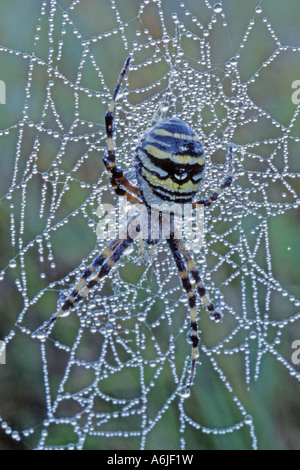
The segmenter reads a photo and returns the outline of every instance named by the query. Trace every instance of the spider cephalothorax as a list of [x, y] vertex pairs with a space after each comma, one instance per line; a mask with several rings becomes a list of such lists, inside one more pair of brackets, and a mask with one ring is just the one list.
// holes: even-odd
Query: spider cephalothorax
[[[136, 160], [137, 186], [133, 185], [126, 177], [121, 168], [116, 166], [113, 133], [114, 113], [115, 101], [123, 79], [130, 63], [130, 56], [126, 61], [118, 80], [105, 118], [107, 139], [107, 151], [103, 158], [112, 186], [117, 195], [126, 197], [129, 202], [146, 207], [147, 219], [151, 219], [149, 227], [154, 224], [159, 224], [164, 210], [160, 208], [160, 203], [171, 207], [170, 227], [169, 234], [166, 238], [178, 270], [182, 285], [188, 296], [191, 329], [189, 335], [192, 346], [192, 364], [186, 386], [188, 391], [193, 382], [197, 357], [198, 343], [196, 303], [196, 295], [192, 287], [190, 276], [194, 279], [196, 289], [210, 316], [215, 321], [220, 321], [221, 315], [210, 300], [193, 259], [180, 236], [173, 222], [173, 216], [176, 212], [176, 205], [181, 206], [190, 203], [194, 209], [200, 205], [208, 206], [231, 184], [233, 176], [233, 150], [230, 144], [228, 155], [229, 164], [228, 175], [223, 184], [207, 199], [194, 200], [200, 187], [204, 174], [205, 158], [202, 144], [194, 131], [187, 124], [177, 117], [172, 117], [161, 121], [145, 134], [136, 150]], [[66, 316], [69, 312], [101, 279], [105, 277], [142, 230], [143, 219], [135, 215], [128, 218], [127, 226], [120, 230], [118, 238], [111, 242], [107, 246], [84, 272], [80, 279], [60, 308], [44, 325], [37, 330], [37, 335], [44, 336], [49, 327], [61, 316]], [[148, 243], [153, 244], [157, 241], [151, 235], [147, 229], [145, 238]], [[152, 210], [157, 217], [152, 217]], [[162, 238], [159, 234], [158, 239]]]

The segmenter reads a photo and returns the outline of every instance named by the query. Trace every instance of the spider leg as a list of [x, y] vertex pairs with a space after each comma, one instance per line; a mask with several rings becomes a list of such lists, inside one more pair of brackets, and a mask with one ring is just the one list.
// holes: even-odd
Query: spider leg
[[[35, 331], [36, 335], [44, 335], [51, 325], [60, 317], [67, 316], [72, 308], [87, 295], [90, 290], [103, 278], [108, 275], [112, 267], [117, 263], [124, 252], [133, 241], [138, 234], [139, 230], [139, 227], [137, 218], [131, 218], [128, 223], [125, 229], [120, 233], [120, 237], [113, 241], [98, 255], [90, 266], [86, 269], [78, 282], [72, 291], [70, 295], [65, 301], [59, 311], [52, 315], [49, 321]], [[87, 281], [88, 278], [95, 272], [97, 268], [100, 268], [98, 272], [91, 280]], [[128, 233], [128, 229], [131, 224], [131, 229], [135, 229], [135, 232], [130, 231], [131, 235], [133, 233], [133, 238]]]
[[183, 257], [182, 257], [178, 243], [178, 240], [175, 240], [172, 236], [167, 240], [169, 245], [177, 267], [182, 284], [187, 293], [189, 302], [190, 314], [190, 322], [191, 326], [190, 333], [190, 338], [192, 346], [192, 350], [191, 369], [189, 377], [186, 384], [186, 388], [190, 389], [194, 379], [196, 362], [198, 355], [198, 331], [196, 313], [196, 296], [193, 290]]
[[[199, 272], [192, 257], [190, 253], [187, 249], [184, 243], [181, 239], [176, 239], [178, 248], [182, 254], [189, 270], [196, 283], [197, 290], [202, 301], [205, 305], [209, 313], [210, 317], [213, 321], [218, 322], [222, 318], [222, 314], [216, 310], [208, 295], [205, 287], [202, 282]], [[176, 231], [175, 234], [176, 237]]]
[[131, 57], [128, 57], [118, 79], [108, 110], [106, 113], [105, 117], [107, 140], [107, 153], [103, 156], [103, 161], [107, 170], [112, 186], [117, 195], [122, 196], [126, 196], [130, 203], [139, 204], [142, 202], [138, 198], [140, 195], [140, 190], [129, 182], [125, 176], [121, 168], [116, 166], [115, 155], [115, 150], [113, 137], [114, 133], [114, 111], [116, 98], [120, 88], [123, 79], [130, 63]]
[[233, 147], [231, 143], [228, 148], [228, 150], [227, 157], [229, 162], [228, 167], [228, 175], [224, 182], [221, 185], [209, 198], [200, 200], [193, 203], [192, 207], [195, 208], [199, 205], [210, 206], [213, 202], [217, 200], [219, 196], [223, 193], [224, 189], [230, 186], [233, 180], [233, 175], [234, 171], [233, 164]]

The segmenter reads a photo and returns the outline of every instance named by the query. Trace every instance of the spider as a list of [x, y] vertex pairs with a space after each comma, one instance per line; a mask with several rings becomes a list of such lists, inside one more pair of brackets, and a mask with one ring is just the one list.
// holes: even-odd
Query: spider
[[[194, 209], [201, 205], [210, 206], [233, 181], [233, 148], [230, 143], [227, 156], [228, 160], [228, 175], [224, 182], [209, 198], [194, 201], [204, 176], [205, 158], [203, 146], [197, 135], [187, 124], [177, 117], [173, 117], [162, 120], [146, 133], [136, 149], [136, 163], [135, 168], [137, 180], [137, 186], [131, 184], [121, 168], [116, 165], [114, 139], [114, 116], [115, 102], [123, 79], [129, 66], [132, 57], [128, 57], [118, 78], [111, 101], [105, 116], [105, 120], [107, 140], [107, 150], [103, 159], [113, 189], [118, 196], [126, 197], [129, 203], [142, 205], [146, 209], [150, 223], [145, 241], [150, 245], [156, 245], [162, 237], [162, 231], [158, 231], [158, 239], [152, 239], [151, 234], [151, 224], [158, 223], [160, 217], [151, 219], [152, 207], [157, 203], [182, 205], [190, 203]], [[34, 333], [43, 338], [50, 326], [60, 317], [68, 315], [70, 310], [102, 279], [106, 276], [138, 235], [142, 228], [139, 217], [131, 216], [128, 220], [126, 227], [119, 232], [119, 236], [108, 244], [104, 250], [96, 257], [91, 265], [86, 268], [82, 276], [58, 311]], [[182, 285], [188, 297], [189, 307], [190, 329], [188, 336], [192, 346], [190, 371], [185, 386], [188, 391], [193, 383], [198, 352], [198, 335], [196, 305], [196, 295], [192, 287], [190, 276], [194, 279], [197, 292], [205, 305], [212, 320], [218, 322], [222, 316], [210, 300], [197, 268], [184, 242], [179, 236], [173, 220], [170, 216], [170, 234], [167, 241], [176, 264]]]

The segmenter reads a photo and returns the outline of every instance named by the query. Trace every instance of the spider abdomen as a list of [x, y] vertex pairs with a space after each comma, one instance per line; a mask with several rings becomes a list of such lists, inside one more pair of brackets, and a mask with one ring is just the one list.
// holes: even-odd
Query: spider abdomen
[[136, 160], [137, 176], [141, 193], [144, 201], [148, 206], [165, 202], [172, 204], [177, 203], [181, 204], [193, 202], [192, 201], [200, 186], [203, 175], [205, 163], [205, 159], [202, 145], [196, 133], [186, 124], [181, 120], [177, 118], [170, 118], [160, 122], [149, 131], [144, 137], [136, 150]]

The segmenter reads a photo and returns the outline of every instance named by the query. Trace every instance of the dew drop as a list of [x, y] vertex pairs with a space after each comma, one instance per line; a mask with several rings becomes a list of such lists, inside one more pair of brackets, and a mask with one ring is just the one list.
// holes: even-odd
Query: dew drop
[[139, 313], [137, 316], [137, 320], [141, 322], [145, 321], [146, 317], [145, 313]]
[[223, 8], [222, 9], [222, 4], [220, 3], [216, 3], [213, 7], [214, 12], [218, 14], [222, 12]]
[[68, 311], [63, 311], [60, 315], [59, 317], [62, 318], [66, 317], [71, 314], [70, 310], [66, 310]]
[[252, 416], [248, 415], [246, 415], [244, 420], [245, 424], [250, 425], [252, 425], [253, 421], [253, 420]]
[[181, 387], [178, 391], [178, 393], [182, 398], [186, 398], [185, 399], [190, 397], [191, 392], [189, 387], [185, 386]]
[[9, 266], [9, 267], [13, 269], [17, 267], [17, 264], [15, 260], [14, 259], [10, 261]]

